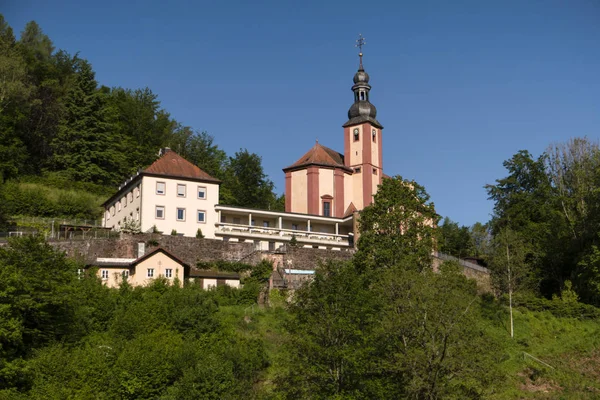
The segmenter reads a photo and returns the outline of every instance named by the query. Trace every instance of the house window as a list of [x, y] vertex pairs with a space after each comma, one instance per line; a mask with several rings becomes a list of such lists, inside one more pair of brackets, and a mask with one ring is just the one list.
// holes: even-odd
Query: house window
[[331, 215], [331, 202], [325, 201], [327, 202], [323, 202], [323, 216], [328, 217], [332, 216]]
[[156, 185], [156, 194], [159, 195], [165, 195], [166, 191], [166, 186], [165, 182], [157, 182]]
[[186, 197], [186, 185], [184, 184], [178, 184], [177, 187], [177, 196], [180, 197]]
[[226, 223], [227, 221], [227, 219], [225, 215], [221, 215], [221, 219], [220, 222], [222, 223]]
[[129, 202], [132, 202], [133, 200], [133, 192], [129, 192], [131, 193], [128, 193]]
[[128, 204], [127, 197], [128, 196], [124, 196], [122, 200], [123, 206], [126, 207], [127, 207], [127, 202]]
[[105, 214], [105, 219], [108, 220], [110, 219], [110, 212], [107, 210]]
[[168, 268], [169, 269], [165, 269], [165, 277], [168, 278], [172, 278], [172, 269]]
[[222, 278], [217, 278], [217, 286], [222, 286], [226, 285], [226, 280]]
[[129, 270], [126, 270], [122, 272], [122, 275], [123, 279], [126, 279], [124, 280], [128, 279], [129, 275]]
[[140, 196], [140, 186], [138, 185], [135, 190], [136, 198]]
[[107, 280], [109, 277], [109, 271], [107, 270], [102, 270], [101, 272], [101, 276], [103, 280]]
[[206, 199], [206, 187], [198, 186], [198, 199]]
[[251, 221], [251, 226], [255, 226], [255, 221], [253, 218]]
[[275, 251], [275, 242], [271, 241], [269, 243], [269, 251]]
[[113, 205], [111, 208], [111, 213], [114, 217], [115, 213], [115, 208]]
[[372, 131], [372, 141], [375, 142], [376, 142], [376, 138], [377, 132], [374, 128]]
[[205, 211], [199, 210], [197, 212], [197, 222], [200, 223], [205, 223], [206, 221], [206, 216]]
[[235, 224], [239, 224], [237, 225], [241, 224], [241, 219], [238, 217], [234, 217], [233, 219], [233, 223]]
[[263, 221], [263, 227], [269, 227], [270, 223], [269, 225], [269, 221]]
[[292, 230], [298, 230], [298, 224], [292, 224]]
[[147, 271], [147, 276], [148, 278], [152, 278], [154, 275], [154, 268], [148, 268]]
[[185, 221], [185, 208], [177, 208], [176, 213], [177, 222], [178, 221]]
[[139, 208], [140, 207], [136, 208], [136, 221], [139, 221]]
[[261, 250], [261, 244], [260, 240], [254, 240], [254, 246], [255, 250]]
[[121, 211], [121, 202], [119, 202], [121, 201], [117, 202], [117, 210], [120, 211]]
[[165, 215], [165, 207], [163, 206], [156, 206], [155, 213], [155, 218], [158, 219], [164, 219]]

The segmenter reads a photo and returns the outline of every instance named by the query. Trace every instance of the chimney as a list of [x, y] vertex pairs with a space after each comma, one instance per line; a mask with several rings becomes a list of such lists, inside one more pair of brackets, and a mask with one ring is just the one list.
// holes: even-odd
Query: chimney
[[162, 156], [171, 150], [169, 147], [164, 147], [166, 148], [160, 148], [158, 153], [158, 157], [161, 157]]
[[143, 242], [138, 242], [137, 257], [138, 258], [143, 257], [145, 254], [145, 243]]

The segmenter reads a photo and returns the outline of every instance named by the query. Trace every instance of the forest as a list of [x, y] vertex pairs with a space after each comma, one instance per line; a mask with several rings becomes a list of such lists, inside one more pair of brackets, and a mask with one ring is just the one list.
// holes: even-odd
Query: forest
[[[376, 398], [437, 399], [592, 399], [600, 397], [600, 195], [600, 149], [598, 143], [585, 137], [550, 145], [538, 158], [523, 149], [504, 163], [506, 174], [485, 187], [495, 208], [492, 220], [466, 227], [438, 215], [425, 187], [399, 176], [383, 180], [372, 205], [361, 211], [360, 238], [352, 261], [321, 264], [311, 283], [294, 292], [265, 289], [273, 266], [219, 263], [218, 268], [243, 273], [243, 287], [237, 290], [224, 286], [206, 291], [188, 281], [174, 286], [158, 279], [147, 287], [106, 288], [93, 273], [81, 274], [82, 266], [37, 237], [12, 238], [0, 250], [0, 399], [372, 399]], [[18, 38], [0, 14], [0, 226], [23, 222], [22, 217], [98, 218], [101, 202], [127, 177], [154, 161], [159, 147], [170, 147], [221, 181], [221, 203], [282, 210], [283, 198], [274, 194], [272, 181], [263, 172], [260, 156], [243, 149], [228, 157], [210, 134], [180, 124], [170, 116], [150, 89], [110, 88], [97, 84], [91, 64], [82, 57], [58, 50], [35, 22], [29, 22]], [[450, 261], [436, 272], [432, 271], [431, 248], [460, 258], [471, 257], [491, 270], [492, 293], [483, 292]]]

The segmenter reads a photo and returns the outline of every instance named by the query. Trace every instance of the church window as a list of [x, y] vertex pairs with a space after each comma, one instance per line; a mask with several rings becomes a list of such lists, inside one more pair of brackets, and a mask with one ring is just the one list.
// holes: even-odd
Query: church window
[[358, 141], [359, 139], [359, 131], [358, 129], [354, 129], [353, 133], [354, 137], [354, 141]]
[[323, 216], [328, 217], [332, 216], [331, 215], [331, 202], [330, 202], [326, 201], [328, 202], [323, 202]]
[[372, 131], [372, 141], [375, 142], [376, 142], [376, 138], [377, 132], [374, 128]]

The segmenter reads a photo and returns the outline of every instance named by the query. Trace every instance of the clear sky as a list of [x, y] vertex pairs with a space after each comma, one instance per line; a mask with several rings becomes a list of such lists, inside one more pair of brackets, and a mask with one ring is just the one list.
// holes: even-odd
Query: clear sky
[[582, 135], [597, 141], [600, 131], [600, 0], [561, 0], [353, 1], [228, 1], [0, 0], [0, 11], [17, 33], [30, 19], [38, 22], [57, 47], [91, 60], [100, 84], [130, 88], [150, 87], [176, 120], [215, 136], [217, 144], [231, 155], [242, 147], [261, 155], [266, 172], [281, 192], [285, 189], [282, 168], [291, 164], [318, 141], [343, 153], [343, 129], [353, 97], [350, 87], [358, 65], [357, 49], [353, 47], [359, 31], [366, 37], [364, 65], [371, 78], [371, 100], [378, 110], [378, 120], [383, 124], [384, 170], [388, 175], [401, 175], [425, 185], [440, 214], [466, 225], [489, 220], [493, 205], [482, 186], [506, 175], [502, 162], [523, 148], [538, 156], [548, 145]]

